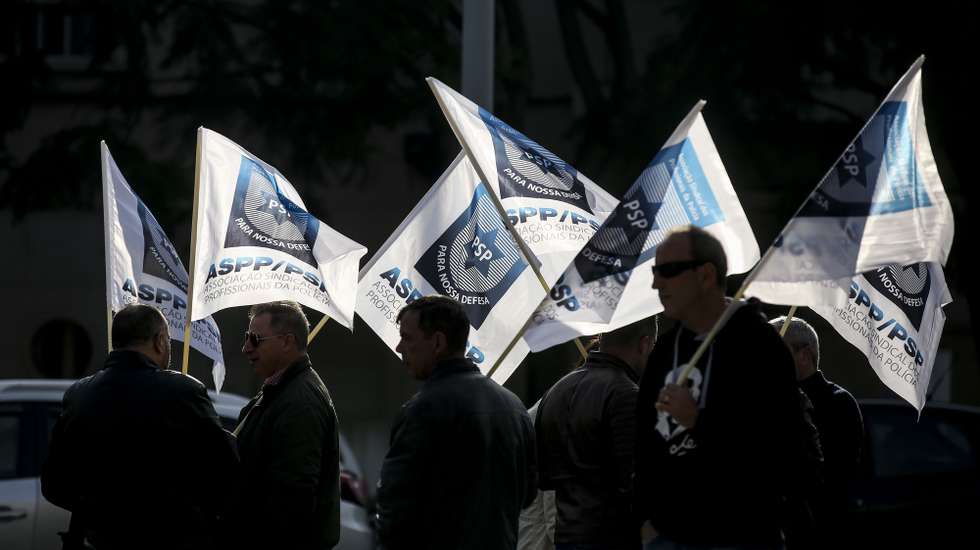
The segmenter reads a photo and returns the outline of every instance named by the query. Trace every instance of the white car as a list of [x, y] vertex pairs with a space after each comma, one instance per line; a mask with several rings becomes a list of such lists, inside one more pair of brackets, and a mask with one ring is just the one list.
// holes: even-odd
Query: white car
[[[68, 531], [69, 513], [47, 501], [41, 494], [40, 475], [52, 428], [60, 413], [63, 394], [75, 380], [0, 380], [0, 550], [58, 550], [63, 546], [58, 531]], [[340, 438], [341, 464], [341, 535], [338, 550], [365, 550], [374, 548], [374, 537], [366, 507], [366, 496], [361, 482], [362, 472], [342, 434]], [[208, 392], [225, 429], [234, 429], [240, 409], [248, 400], [236, 394]]]

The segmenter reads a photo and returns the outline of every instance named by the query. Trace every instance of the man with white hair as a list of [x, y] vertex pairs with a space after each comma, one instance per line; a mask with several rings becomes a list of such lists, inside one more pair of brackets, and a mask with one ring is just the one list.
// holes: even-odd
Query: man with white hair
[[[860, 410], [855, 399], [847, 390], [827, 379], [819, 367], [820, 349], [817, 333], [811, 325], [799, 318], [791, 318], [783, 339], [791, 351], [794, 360], [799, 386], [813, 405], [812, 418], [819, 434], [824, 460], [824, 485], [813, 503], [819, 536], [826, 542], [839, 538], [846, 528], [843, 524], [847, 501], [847, 486], [857, 473], [863, 439], [863, 422]], [[787, 317], [779, 317], [769, 322], [777, 330], [781, 330]]]

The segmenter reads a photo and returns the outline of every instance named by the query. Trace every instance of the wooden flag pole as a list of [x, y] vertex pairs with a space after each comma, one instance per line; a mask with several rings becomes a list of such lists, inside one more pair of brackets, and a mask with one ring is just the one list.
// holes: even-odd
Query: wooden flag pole
[[551, 289], [540, 272], [540, 262], [517, 232], [506, 213], [498, 196], [493, 190], [489, 179], [483, 170], [448, 110], [436, 88], [435, 80], [430, 77], [426, 79], [436, 99], [438, 104], [453, 132], [480, 178], [487, 185], [487, 192], [499, 214], [501, 220], [512, 236], [527, 262], [532, 269], [542, 287], [547, 294]]
[[324, 314], [320, 320], [317, 324], [309, 334], [307, 344], [311, 343], [316, 336], [324, 326], [330, 319], [329, 315]]
[[[517, 244], [546, 294], [550, 292], [551, 288], [547, 283], [540, 271], [540, 262], [516, 231], [496, 193], [490, 187], [490, 180], [484, 172], [481, 166], [476, 160], [475, 156], [449, 112], [436, 88], [434, 81], [430, 76], [427, 80], [440, 108], [457, 139], [481, 180], [485, 182], [488, 187], [488, 193], [500, 217]], [[489, 372], [488, 377], [492, 374], [516, 343], [516, 339], [510, 343], [496, 363]], [[575, 343], [583, 358], [587, 358], [587, 352], [577, 337]], [[531, 320], [531, 317], [518, 334], [518, 338], [523, 336]]]
[[790, 309], [786, 316], [786, 318], [781, 327], [779, 333], [780, 337], [784, 337], [788, 329], [790, 322], [793, 318], [799, 306], [793, 305]]
[[202, 145], [203, 127], [199, 127], [197, 136], [194, 191], [193, 200], [190, 250], [189, 275], [187, 295], [188, 299], [185, 323], [181, 373], [188, 374], [189, 354], [191, 339], [191, 319], [194, 300], [193, 288], [196, 268], [196, 246], [199, 209], [199, 196], [202, 161]]
[[495, 363], [487, 373], [486, 375], [489, 379], [493, 375], [516, 344], [523, 336], [524, 333], [531, 323], [533, 318], [532, 314], [528, 319], [508, 345]]
[[684, 366], [675, 384], [683, 385], [697, 362], [710, 345], [720, 329], [724, 326], [735, 311], [739, 307], [738, 303], [744, 294], [748, 286], [759, 270], [768, 260], [776, 248], [771, 245], [764, 255], [749, 274], [743, 282], [741, 286], [734, 296], [731, 302], [701, 343], [692, 357]]

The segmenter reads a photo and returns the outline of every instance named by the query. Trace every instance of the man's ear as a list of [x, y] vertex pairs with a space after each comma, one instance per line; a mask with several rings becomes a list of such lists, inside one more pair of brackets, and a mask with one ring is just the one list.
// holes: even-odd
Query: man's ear
[[444, 355], [448, 347], [448, 341], [444, 332], [439, 331], [435, 331], [433, 334], [434, 343], [436, 352], [438, 356]]
[[711, 286], [716, 286], [717, 272], [716, 266], [713, 263], [707, 262], [699, 266], [704, 269], [698, 270], [702, 278], [701, 281], [702, 285]]
[[154, 340], [154, 350], [159, 354], [163, 354], [170, 345], [170, 339], [168, 330], [164, 330], [159, 332]]

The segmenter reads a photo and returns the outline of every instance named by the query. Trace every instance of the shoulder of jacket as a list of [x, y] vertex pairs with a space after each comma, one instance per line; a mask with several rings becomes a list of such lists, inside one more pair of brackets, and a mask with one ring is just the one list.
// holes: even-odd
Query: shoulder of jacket
[[173, 389], [191, 392], [206, 392], [206, 386], [201, 382], [192, 376], [184, 374], [178, 371], [172, 370], [160, 370], [155, 374], [159, 379]]

